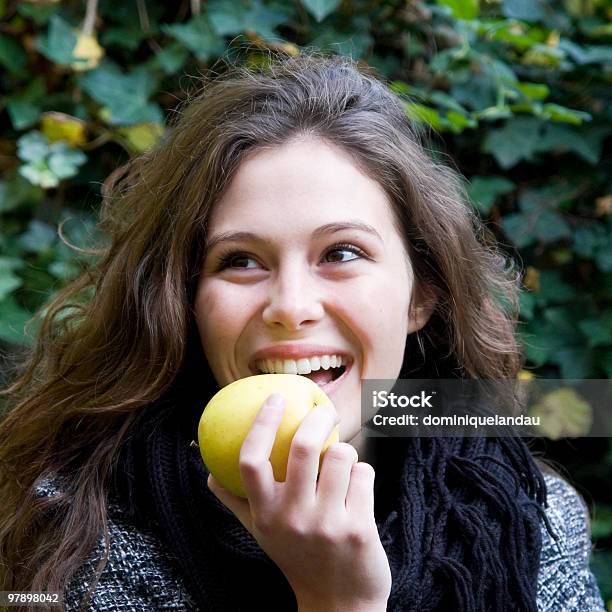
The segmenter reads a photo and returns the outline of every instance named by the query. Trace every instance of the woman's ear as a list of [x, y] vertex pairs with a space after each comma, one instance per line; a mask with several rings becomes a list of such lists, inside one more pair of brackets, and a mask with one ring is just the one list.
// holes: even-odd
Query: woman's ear
[[422, 286], [415, 289], [411, 306], [409, 312], [408, 329], [409, 334], [419, 330], [424, 327], [432, 315], [438, 300], [434, 292], [431, 288]]

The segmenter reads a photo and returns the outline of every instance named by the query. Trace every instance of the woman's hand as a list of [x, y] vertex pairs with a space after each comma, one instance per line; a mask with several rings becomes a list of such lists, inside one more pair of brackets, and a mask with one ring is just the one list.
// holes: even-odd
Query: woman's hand
[[294, 591], [300, 611], [313, 610], [338, 611], [345, 610], [369, 612], [384, 610], [391, 587], [391, 573], [387, 557], [379, 537], [374, 515], [374, 469], [368, 463], [358, 462], [357, 451], [350, 444], [338, 443], [329, 446], [324, 456], [318, 483], [317, 475], [321, 450], [325, 441], [339, 420], [333, 407], [327, 405], [317, 406], [309, 412], [294, 435], [291, 445], [285, 482], [276, 482], [269, 458], [284, 409], [282, 395], [274, 393], [264, 402], [240, 450], [240, 470], [248, 500], [236, 496], [224, 489], [212, 475], [208, 479], [208, 487], [236, 516], [283, 572]]

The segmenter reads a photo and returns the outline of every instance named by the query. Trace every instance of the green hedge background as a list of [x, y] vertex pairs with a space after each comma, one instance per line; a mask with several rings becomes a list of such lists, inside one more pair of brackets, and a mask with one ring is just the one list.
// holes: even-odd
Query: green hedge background
[[[305, 47], [347, 54], [376, 68], [404, 98], [406, 114], [431, 129], [432, 147], [464, 174], [473, 205], [524, 270], [520, 331], [528, 363], [523, 375], [550, 378], [611, 378], [612, 372], [612, 197], [610, 148], [612, 129], [612, 4], [607, 0], [440, 0], [436, 2], [356, 0], [219, 0], [166, 3], [156, 0], [56, 1], [0, 2], [0, 349], [8, 357], [15, 346], [32, 343], [38, 318], [26, 333], [23, 325], [44, 307], [50, 295], [76, 276], [89, 257], [70, 250], [58, 237], [58, 225], [69, 242], [86, 247], [98, 239], [95, 224], [102, 180], [124, 161], [154, 145], [164, 130], [164, 123], [197, 82], [197, 75], [225, 56], [249, 63], [263, 62], [268, 48], [298, 54]], [[612, 610], [612, 449], [608, 438], [540, 443], [547, 456], [559, 464], [588, 502], [593, 515], [592, 532], [596, 545], [592, 564], [608, 606]], [[558, 405], [559, 419], [567, 418], [571, 406]]]

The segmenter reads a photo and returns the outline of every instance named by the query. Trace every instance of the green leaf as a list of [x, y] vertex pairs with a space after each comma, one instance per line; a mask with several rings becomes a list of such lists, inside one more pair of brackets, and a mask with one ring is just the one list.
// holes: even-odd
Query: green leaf
[[32, 131], [21, 137], [18, 141], [18, 157], [26, 162], [19, 169], [20, 174], [29, 180], [32, 184], [39, 185], [45, 188], [52, 188], [57, 186], [61, 180], [76, 175], [79, 168], [87, 159], [84, 153], [78, 150], [70, 148], [65, 142], [57, 142], [50, 145], [47, 137], [37, 131]]
[[14, 129], [18, 131], [31, 127], [38, 122], [41, 112], [40, 106], [27, 101], [12, 100], [7, 103], [7, 110]]
[[608, 241], [606, 229], [599, 223], [594, 221], [577, 228], [574, 235], [574, 243], [573, 247], [575, 252], [579, 255], [586, 258], [593, 259], [597, 251], [606, 245]]
[[212, 28], [217, 34], [224, 36], [240, 34], [248, 30], [253, 31], [265, 38], [271, 40], [279, 40], [279, 35], [275, 31], [276, 27], [288, 21], [292, 13], [291, 9], [283, 8], [279, 5], [272, 8], [266, 6], [259, 0], [251, 0], [247, 2], [243, 0], [236, 0], [229, 2], [222, 0], [212, 0], [208, 5], [207, 11]]
[[570, 229], [566, 221], [554, 211], [544, 209], [525, 213], [512, 213], [503, 218], [501, 222], [504, 232], [518, 248], [524, 248], [532, 244], [538, 240], [547, 243], [570, 237], [571, 233]]
[[580, 184], [573, 184], [561, 179], [552, 180], [543, 186], [526, 188], [520, 190], [518, 199], [519, 207], [523, 212], [528, 212], [545, 208], [554, 209], [559, 209], [565, 202], [570, 202], [579, 194], [582, 187]]
[[608, 272], [612, 271], [612, 250], [608, 248], [607, 250], [603, 250], [598, 252], [595, 258], [595, 261], [599, 269], [604, 272]]
[[47, 35], [40, 36], [37, 40], [37, 46], [40, 52], [53, 62], [60, 65], [67, 65], [76, 60], [72, 54], [77, 42], [77, 36], [72, 26], [57, 15], [53, 15], [50, 20]]
[[519, 335], [526, 358], [537, 367], [539, 367], [546, 363], [549, 352], [547, 348], [539, 343], [539, 339], [532, 334], [520, 330]]
[[21, 177], [16, 171], [7, 176], [6, 181], [0, 182], [0, 213], [11, 211], [16, 209], [24, 205], [35, 205], [40, 203], [44, 196], [44, 191], [38, 187], [33, 185], [28, 181]]
[[477, 122], [470, 117], [452, 110], [446, 113], [446, 117], [447, 123], [452, 131], [456, 133], [460, 133], [464, 130], [468, 128], [474, 128], [477, 126]]
[[520, 51], [526, 50], [545, 40], [540, 30], [536, 28], [527, 28], [521, 23], [513, 19], [499, 20], [481, 20], [474, 23], [477, 32], [484, 38], [488, 40], [499, 41], [510, 44]]
[[485, 137], [482, 145], [483, 151], [492, 154], [500, 166], [505, 169], [513, 167], [521, 160], [531, 160], [539, 147], [541, 121], [520, 117], [509, 121], [502, 128], [490, 130]]
[[605, 227], [601, 224], [596, 222], [591, 222], [578, 227], [574, 234], [574, 239], [573, 248], [576, 254], [582, 257], [590, 259], [594, 261], [600, 270], [604, 272], [608, 272], [612, 270], [612, 231], [609, 227]]
[[27, 344], [28, 345], [32, 344], [30, 337], [25, 335], [24, 329], [26, 324], [32, 315], [17, 304], [12, 296], [9, 296], [0, 302], [0, 340], [19, 345]]
[[562, 304], [576, 299], [577, 293], [574, 287], [564, 281], [559, 270], [549, 270], [545, 269], [539, 271], [539, 291], [535, 294], [535, 298], [538, 305], [543, 306], [550, 304]]
[[592, 513], [591, 530], [591, 536], [593, 540], [608, 537], [612, 534], [612, 506], [605, 504], [601, 504], [597, 503]]
[[514, 84], [514, 87], [525, 96], [528, 100], [542, 100], [548, 97], [550, 90], [546, 84], [535, 83], [519, 82]]
[[503, 230], [506, 235], [518, 248], [524, 248], [536, 241], [532, 219], [527, 215], [519, 213], [512, 213], [502, 218], [501, 222]]
[[536, 298], [532, 292], [525, 291], [521, 291], [519, 295], [519, 308], [521, 317], [527, 320], [532, 319], [534, 315], [536, 302]]
[[71, 148], [64, 142], [56, 142], [50, 146], [51, 153], [48, 160], [49, 169], [60, 179], [64, 179], [76, 175], [79, 167], [87, 161], [86, 155], [80, 150]]
[[46, 161], [42, 161], [40, 162], [25, 164], [19, 167], [19, 173], [34, 185], [38, 185], [45, 189], [54, 188], [59, 185], [59, 180], [48, 167]]
[[60, 280], [67, 281], [74, 279], [81, 273], [81, 269], [77, 263], [73, 261], [54, 261], [49, 266], [47, 271]]
[[556, 212], [551, 210], [544, 210], [540, 212], [536, 222], [535, 231], [536, 236], [544, 242], [549, 243], [559, 240], [571, 237], [571, 231], [569, 226], [565, 219]]
[[604, 599], [604, 601], [612, 599], [612, 551], [608, 550], [599, 550], [595, 549], [590, 556], [590, 565], [596, 577], [598, 586], [601, 590], [601, 594]]
[[[444, 108], [447, 108], [467, 118], [468, 111], [451, 96], [443, 92], [439, 91], [426, 92], [420, 89], [421, 94], [425, 100], [426, 99]], [[417, 88], [412, 91], [419, 91]]]
[[549, 361], [554, 354], [568, 346], [568, 342], [564, 337], [556, 323], [537, 317], [527, 322], [520, 334], [527, 356], [536, 366], [540, 366]]
[[0, 65], [13, 74], [18, 74], [25, 68], [27, 60], [27, 55], [22, 47], [16, 39], [4, 34], [0, 33]]
[[597, 45], [587, 46], [581, 46], [567, 39], [562, 39], [559, 44], [559, 48], [566, 52], [578, 65], [583, 65], [597, 63], [602, 63], [612, 62], [612, 46]]
[[22, 260], [16, 258], [0, 256], [0, 302], [3, 300], [17, 288], [22, 285], [22, 279], [15, 274], [14, 271], [23, 267], [24, 265]]
[[144, 40], [156, 34], [157, 28], [154, 22], [150, 24], [150, 28], [147, 32], [137, 24], [128, 24], [118, 27], [110, 27], [102, 34], [100, 42], [105, 48], [109, 46], [115, 46], [123, 48], [130, 51], [136, 51], [142, 42]]
[[162, 31], [181, 43], [195, 55], [200, 61], [206, 61], [210, 58], [222, 54], [224, 49], [224, 40], [212, 29], [209, 19], [207, 15], [197, 15], [186, 23], [182, 24], [162, 25]]
[[341, 4], [341, 0], [301, 0], [303, 5], [310, 14], [319, 22], [323, 21], [323, 19], [334, 12]]
[[560, 306], [549, 307], [544, 310], [544, 317], [546, 321], [552, 325], [560, 339], [555, 345], [563, 348], [581, 346], [583, 345], [583, 338], [576, 326], [576, 322], [582, 314], [582, 309], [579, 304], [574, 303]]
[[442, 118], [439, 113], [435, 109], [416, 103], [405, 102], [404, 105], [405, 112], [410, 119], [418, 123], [423, 123], [429, 125], [436, 130], [441, 130], [443, 126]]
[[156, 54], [154, 58], [153, 63], [161, 68], [166, 75], [172, 75], [181, 69], [187, 60], [188, 56], [188, 52], [182, 44], [178, 43], [172, 43], [162, 51]]
[[562, 349], [553, 354], [550, 360], [560, 367], [561, 378], [566, 379], [578, 379], [591, 378], [594, 372], [594, 366], [592, 353], [588, 348], [570, 348]]
[[494, 80], [499, 88], [500, 85], [513, 86], [519, 81], [511, 66], [505, 62], [483, 54], [481, 57], [481, 63], [487, 75]]
[[471, 20], [479, 16], [479, 0], [437, 0], [437, 5], [446, 6], [450, 8], [454, 17], [458, 19]]
[[514, 116], [511, 108], [507, 106], [495, 106], [493, 107], [485, 108], [481, 110], [474, 113], [473, 114], [474, 117], [479, 120], [494, 121], [501, 119], [507, 119]]
[[503, 0], [502, 5], [502, 11], [503, 15], [509, 18], [513, 18], [532, 22], [544, 19], [546, 15], [541, 5], [541, 0]]
[[612, 344], [612, 311], [607, 311], [600, 317], [596, 319], [585, 319], [579, 322], [579, 327], [585, 336], [590, 347]]
[[596, 372], [592, 349], [584, 345], [584, 338], [577, 328], [576, 321], [580, 318], [583, 308], [580, 304], [575, 303], [571, 305], [549, 308], [544, 311], [544, 319], [539, 317], [528, 322], [523, 329], [521, 336], [524, 342], [526, 354], [538, 366], [548, 362], [559, 366], [562, 377], [570, 379], [590, 378]]
[[32, 162], [36, 163], [44, 160], [49, 152], [49, 143], [46, 137], [38, 131], [32, 131], [20, 137], [17, 143], [18, 147], [17, 151], [18, 157], [24, 161]]
[[29, 252], [38, 253], [43, 253], [49, 250], [56, 239], [56, 231], [49, 225], [39, 220], [33, 219], [30, 223], [28, 229], [19, 239], [19, 243], [22, 248]]
[[486, 108], [493, 107], [496, 103], [498, 96], [498, 89], [495, 81], [491, 74], [474, 74], [467, 82], [461, 83], [457, 83], [451, 90], [451, 94], [455, 100], [466, 107], [477, 111], [481, 111]]
[[491, 176], [487, 177], [481, 176], [473, 176], [467, 190], [471, 200], [482, 214], [488, 214], [497, 197], [511, 192], [515, 187], [514, 183], [503, 177], [499, 176]]
[[[373, 45], [373, 40], [365, 26], [362, 28], [356, 28], [348, 32], [337, 30], [327, 24], [311, 43], [312, 47], [323, 51], [340, 55], [348, 55], [357, 60], [366, 56]], [[353, 25], [356, 26], [355, 20]]]
[[601, 153], [601, 139], [588, 138], [584, 131], [577, 130], [566, 126], [548, 124], [545, 128], [542, 133], [536, 148], [537, 152], [551, 152], [557, 154], [572, 152], [591, 164], [597, 164]]
[[590, 121], [592, 118], [590, 114], [582, 111], [575, 110], [555, 104], [550, 103], [543, 105], [540, 117], [554, 121], [570, 123], [575, 125], [579, 125], [583, 123], [583, 121]]
[[44, 104], [46, 93], [46, 88], [44, 79], [39, 76], [31, 79], [31, 80], [25, 88], [6, 97], [7, 109], [14, 128], [17, 131], [30, 127], [38, 121], [40, 116], [42, 103]]
[[612, 347], [603, 350], [601, 355], [598, 360], [601, 370], [605, 372], [605, 373], [608, 378], [612, 378]]
[[54, 14], [58, 11], [59, 3], [53, 3], [48, 5], [42, 4], [32, 4], [28, 2], [19, 2], [17, 5], [17, 10], [19, 14], [26, 18], [34, 21], [38, 25], [43, 25], [47, 23]]
[[154, 74], [144, 69], [137, 69], [128, 74], [123, 74], [112, 62], [104, 61], [98, 68], [88, 72], [78, 79], [79, 85], [94, 99], [110, 110], [109, 120], [112, 125], [134, 125], [138, 123], [163, 123], [163, 115], [158, 105], [147, 101], [157, 87], [158, 80]]

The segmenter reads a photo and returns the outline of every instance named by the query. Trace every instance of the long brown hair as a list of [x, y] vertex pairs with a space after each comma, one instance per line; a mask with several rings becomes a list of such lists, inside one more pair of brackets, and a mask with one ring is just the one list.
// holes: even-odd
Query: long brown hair
[[[391, 93], [382, 81], [349, 59], [309, 53], [294, 57], [277, 56], [260, 69], [237, 67], [204, 79], [201, 93], [186, 105], [160, 145], [112, 174], [105, 187], [99, 226], [109, 242], [97, 251], [98, 257], [81, 276], [57, 294], [47, 307], [34, 347], [23, 355], [9, 385], [2, 393], [8, 413], [0, 424], [0, 590], [62, 590], [104, 533], [108, 552], [107, 492], [120, 449], [141, 409], [171, 390], [188, 367], [188, 350], [199, 342], [192, 323], [194, 294], [205, 249], [207, 217], [246, 153], [258, 147], [279, 145], [302, 134], [323, 138], [350, 153], [358, 166], [385, 188], [395, 210], [398, 229], [405, 240], [419, 286], [428, 287], [437, 300], [434, 314], [422, 332], [444, 353], [452, 355], [466, 376], [492, 379], [515, 378], [521, 366], [521, 353], [515, 335], [519, 273], [499, 249], [468, 203], [458, 174], [428, 155], [415, 128], [406, 117], [401, 99]], [[60, 495], [36, 499], [37, 483], [61, 473], [66, 478]], [[100, 577], [107, 558], [97, 567]]]

